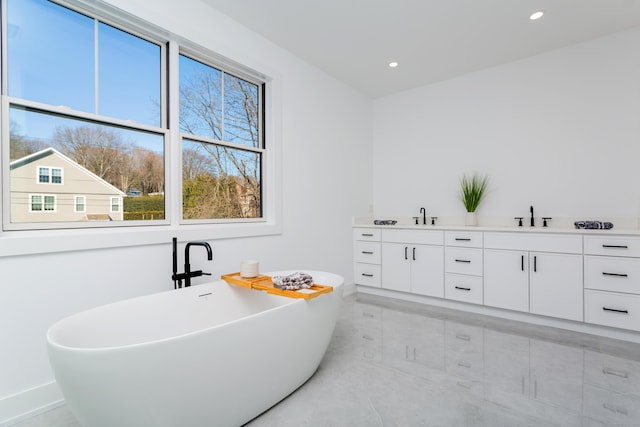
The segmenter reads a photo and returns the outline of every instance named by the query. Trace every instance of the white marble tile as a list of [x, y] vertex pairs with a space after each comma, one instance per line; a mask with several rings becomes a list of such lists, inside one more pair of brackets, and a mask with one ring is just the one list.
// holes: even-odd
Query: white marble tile
[[[453, 426], [640, 426], [640, 345], [565, 331], [371, 296], [355, 295], [345, 300], [331, 344], [319, 369], [309, 381], [281, 402], [249, 423], [247, 427], [354, 426], [372, 427]], [[79, 426], [65, 406], [17, 424], [21, 427], [72, 427]]]

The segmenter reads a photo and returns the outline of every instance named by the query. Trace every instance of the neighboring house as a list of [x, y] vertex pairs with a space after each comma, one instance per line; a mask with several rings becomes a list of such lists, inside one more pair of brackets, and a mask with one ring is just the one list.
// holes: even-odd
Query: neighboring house
[[123, 220], [123, 198], [126, 194], [53, 148], [48, 148], [10, 162], [11, 223], [28, 222], [62, 222], [99, 220], [104, 221]]

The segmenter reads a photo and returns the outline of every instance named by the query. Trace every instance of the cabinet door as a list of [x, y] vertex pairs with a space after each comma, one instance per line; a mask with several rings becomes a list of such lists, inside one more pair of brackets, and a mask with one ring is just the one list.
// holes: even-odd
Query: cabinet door
[[444, 298], [444, 248], [441, 246], [413, 245], [409, 247], [409, 255], [411, 262], [411, 292], [431, 296]]
[[408, 292], [411, 290], [410, 279], [411, 256], [410, 251], [411, 248], [408, 245], [399, 243], [382, 243], [382, 262], [381, 268], [382, 288]]
[[537, 314], [579, 321], [583, 321], [583, 263], [581, 255], [567, 254], [557, 254], [533, 252], [530, 256], [530, 312]]
[[484, 251], [484, 305], [520, 311], [529, 312], [528, 252], [497, 250], [490, 250], [488, 249]]

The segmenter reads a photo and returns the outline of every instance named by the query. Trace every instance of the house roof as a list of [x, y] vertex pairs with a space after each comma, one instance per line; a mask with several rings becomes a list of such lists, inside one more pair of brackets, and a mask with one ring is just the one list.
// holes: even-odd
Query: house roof
[[126, 196], [126, 193], [122, 191], [105, 180], [58, 151], [52, 147], [47, 148], [42, 150], [28, 155], [10, 162], [10, 170], [16, 169], [53, 155], [63, 160], [71, 166], [78, 169], [86, 174], [99, 183], [107, 187], [115, 193], [122, 196]]

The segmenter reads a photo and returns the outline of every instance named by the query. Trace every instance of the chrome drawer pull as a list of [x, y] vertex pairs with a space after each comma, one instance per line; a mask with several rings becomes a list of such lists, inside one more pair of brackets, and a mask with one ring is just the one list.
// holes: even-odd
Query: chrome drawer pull
[[603, 244], [602, 247], [605, 248], [613, 248], [624, 249], [628, 249], [628, 246], [626, 245], [611, 245]]
[[472, 289], [470, 288], [463, 287], [457, 286], [455, 286], [455, 289], [467, 291], [469, 291]]
[[629, 313], [628, 310], [612, 309], [613, 308], [604, 307], [604, 306], [602, 307], [604, 311], [614, 312], [618, 313], [627, 314]]
[[605, 367], [602, 371], [604, 375], [611, 375], [623, 378], [628, 378], [628, 373], [626, 372], [619, 371]]
[[606, 276], [623, 277], [628, 277], [628, 274], [613, 273], [603, 272], [602, 271], [602, 275]]
[[361, 275], [365, 277], [374, 277], [374, 275], [372, 274], [362, 273]]
[[364, 233], [360, 235], [363, 237], [372, 237], [375, 235], [368, 233]]
[[360, 253], [365, 254], [371, 254], [371, 255], [375, 253], [372, 251], [363, 251]]
[[458, 339], [466, 341], [470, 341], [471, 337], [469, 335], [463, 334], [456, 334], [456, 339]]
[[471, 238], [455, 238], [455, 241], [471, 241]]
[[471, 263], [471, 260], [455, 259], [455, 262], [464, 263]]

